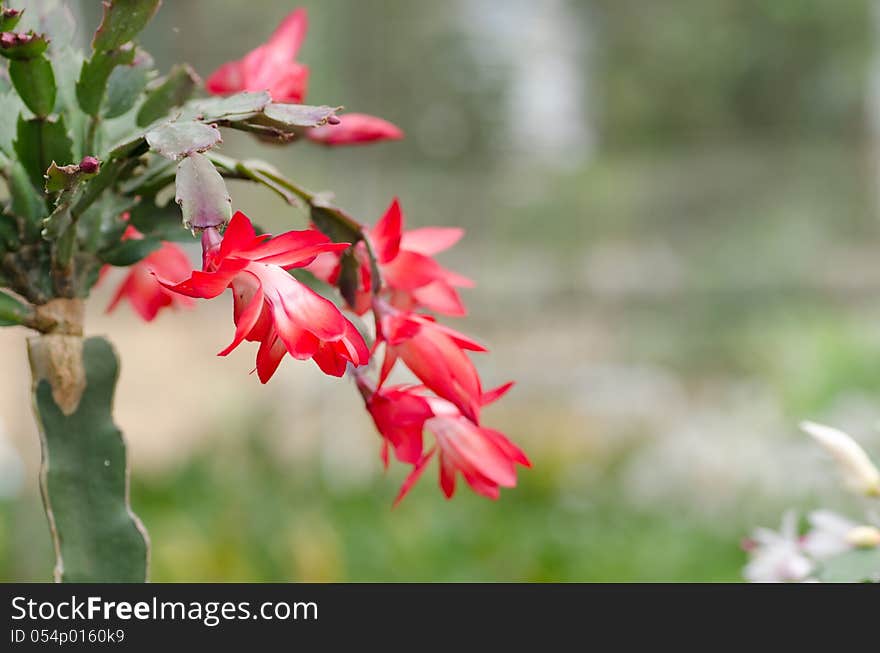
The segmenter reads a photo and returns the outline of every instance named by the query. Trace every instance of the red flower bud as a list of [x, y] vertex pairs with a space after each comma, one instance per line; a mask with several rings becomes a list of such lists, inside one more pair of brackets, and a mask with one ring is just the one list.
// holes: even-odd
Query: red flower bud
[[100, 161], [96, 157], [87, 155], [80, 161], [79, 168], [82, 173], [89, 174], [96, 174], [100, 168]]

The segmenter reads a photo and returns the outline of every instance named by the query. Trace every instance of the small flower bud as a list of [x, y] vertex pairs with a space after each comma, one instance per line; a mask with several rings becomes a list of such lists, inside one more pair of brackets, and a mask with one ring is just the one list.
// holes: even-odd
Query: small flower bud
[[855, 440], [845, 433], [837, 429], [810, 422], [803, 422], [800, 428], [815, 439], [835, 460], [845, 483], [852, 491], [869, 496], [880, 496], [880, 473], [863, 449]]
[[100, 168], [100, 162], [95, 156], [84, 156], [79, 165], [80, 171], [85, 174], [96, 174]]
[[871, 548], [880, 546], [880, 529], [873, 526], [865, 525], [854, 528], [847, 533], [846, 538], [847, 543], [855, 547], [862, 548]]

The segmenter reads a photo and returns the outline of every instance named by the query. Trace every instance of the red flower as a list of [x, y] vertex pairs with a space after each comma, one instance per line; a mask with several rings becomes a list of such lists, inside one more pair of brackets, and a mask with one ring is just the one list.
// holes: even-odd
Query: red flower
[[[423, 307], [440, 314], [459, 316], [466, 314], [466, 310], [455, 288], [474, 286], [472, 281], [439, 265], [432, 256], [453, 246], [465, 232], [459, 228], [429, 227], [403, 231], [404, 218], [396, 197], [382, 217], [368, 234], [390, 302], [395, 307], [407, 310]], [[359, 264], [359, 283], [353, 310], [359, 314], [365, 313], [371, 306], [372, 269], [365, 246], [359, 242], [354, 252]], [[309, 269], [319, 278], [333, 285], [337, 282], [340, 271], [340, 258], [338, 254], [327, 254], [318, 257]]]
[[218, 355], [226, 355], [245, 340], [261, 342], [255, 363], [259, 378], [264, 383], [270, 379], [286, 352], [298, 359], [313, 359], [325, 373], [341, 377], [349, 363], [359, 366], [368, 363], [369, 352], [361, 335], [332, 302], [316, 293], [292, 277], [287, 270], [308, 265], [317, 254], [347, 248], [347, 243], [331, 243], [326, 236], [314, 230], [290, 231], [273, 238], [268, 235], [257, 236], [248, 218], [242, 212], [236, 212], [219, 244], [203, 236], [203, 244], [207, 243], [203, 271], [193, 271], [189, 278], [179, 283], [161, 282], [170, 290], [190, 297], [211, 298], [218, 296], [228, 287], [233, 289], [236, 331], [233, 342]]
[[[225, 63], [207, 78], [205, 85], [208, 92], [215, 95], [225, 95], [246, 91], [268, 91], [274, 102], [300, 103], [305, 100], [309, 75], [309, 67], [294, 60], [306, 36], [308, 24], [306, 9], [298, 8], [288, 15], [280, 24], [267, 42], [253, 50], [240, 60]], [[330, 146], [368, 143], [383, 140], [398, 140], [403, 138], [403, 132], [393, 124], [382, 119], [364, 114], [353, 113], [339, 117], [339, 123], [326, 125], [308, 131], [307, 136], [312, 141]]]
[[[440, 486], [447, 498], [451, 498], [455, 492], [456, 476], [459, 472], [475, 492], [493, 499], [498, 499], [500, 487], [514, 487], [516, 483], [516, 464], [531, 467], [528, 457], [501, 432], [482, 426], [461, 414], [457, 407], [448, 401], [427, 395], [422, 387], [398, 386], [377, 389], [374, 393], [359, 379], [359, 384], [367, 400], [367, 407], [386, 443], [383, 453], [387, 463], [387, 444], [393, 447], [398, 458], [413, 465], [413, 469], [404, 482], [395, 501], [395, 505], [401, 501], [418, 479], [435, 453], [439, 449], [440, 469]], [[513, 384], [507, 384], [482, 396], [481, 404], [488, 404], [502, 396]], [[436, 446], [423, 454], [422, 433], [425, 428], [435, 436]]]
[[[188, 307], [193, 304], [192, 300], [169, 291], [158, 282], [155, 275], [171, 280], [180, 280], [187, 277], [191, 269], [190, 261], [184, 251], [178, 246], [169, 242], [163, 242], [161, 248], [151, 253], [143, 259], [130, 267], [127, 275], [120, 285], [107, 308], [108, 313], [114, 311], [122, 299], [126, 299], [143, 320], [151, 322], [162, 308], [179, 306]], [[142, 239], [143, 235], [132, 226], [128, 226], [123, 236], [123, 240], [132, 239]], [[102, 275], [109, 267], [105, 266], [102, 270]]]
[[294, 60], [305, 37], [307, 29], [307, 13], [301, 8], [294, 11], [284, 19], [267, 42], [253, 50], [240, 60], [225, 63], [207, 78], [206, 88], [210, 94], [223, 95], [246, 91], [259, 91], [268, 90], [274, 101], [298, 103], [305, 99], [309, 72], [306, 66]]
[[383, 119], [365, 114], [357, 113], [350, 113], [338, 116], [338, 124], [329, 124], [308, 130], [306, 134], [307, 138], [314, 142], [329, 146], [360, 144], [365, 144], [385, 140], [401, 140], [404, 136], [402, 130], [395, 125]]
[[388, 464], [388, 446], [393, 447], [397, 459], [406, 463], [415, 464], [422, 456], [423, 445], [422, 432], [425, 421], [433, 415], [426, 397], [414, 386], [396, 386], [373, 390], [363, 375], [357, 375], [356, 380], [365, 400], [367, 408], [383, 440], [382, 458], [386, 468]]
[[481, 344], [454, 330], [434, 322], [429, 316], [399, 311], [383, 303], [377, 302], [375, 307], [379, 310], [377, 342], [385, 342], [386, 348], [379, 383], [381, 387], [398, 358], [433, 392], [452, 403], [468, 418], [477, 423], [483, 394], [480, 378], [466, 351], [486, 352]]

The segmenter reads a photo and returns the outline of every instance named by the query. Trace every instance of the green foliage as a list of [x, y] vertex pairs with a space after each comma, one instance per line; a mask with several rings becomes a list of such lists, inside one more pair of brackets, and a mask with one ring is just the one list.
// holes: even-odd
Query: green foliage
[[6, 8], [2, 8], [0, 11], [0, 32], [8, 32], [14, 29], [21, 18], [22, 12], [21, 10]]
[[148, 238], [126, 240], [116, 245], [109, 249], [99, 252], [99, 256], [103, 262], [110, 265], [123, 267], [131, 265], [139, 261], [160, 247], [162, 243], [157, 238], [147, 237]]
[[4, 292], [0, 291], [0, 326], [18, 325], [23, 323], [31, 314], [29, 307], [13, 297]]
[[197, 100], [189, 103], [185, 115], [197, 118], [206, 122], [212, 122], [227, 121], [231, 122], [243, 120], [257, 115], [267, 107], [271, 100], [270, 94], [266, 91], [258, 92], [244, 92], [225, 97], [217, 97]]
[[162, 0], [111, 0], [104, 4], [104, 12], [103, 19], [92, 41], [93, 49], [97, 52], [106, 52], [120, 47], [132, 40], [142, 31], [158, 10]]
[[32, 31], [25, 33], [11, 33], [7, 32], [0, 37], [0, 55], [9, 59], [16, 60], [26, 60], [39, 57], [47, 50], [49, 41], [45, 35], [41, 34], [36, 34]]
[[[119, 364], [111, 345], [103, 338], [91, 338], [82, 343], [82, 360], [85, 376], [85, 387], [73, 412], [65, 414], [53, 396], [53, 386], [44, 378], [35, 378], [34, 402], [43, 442], [43, 488], [57, 553], [56, 574], [59, 580], [70, 582], [141, 582], [146, 580], [148, 547], [143, 528], [128, 504], [128, 470], [124, 442], [112, 418], [112, 404]], [[30, 343], [32, 359], [42, 345], [41, 340], [58, 336], [45, 336]]]
[[16, 216], [23, 218], [28, 225], [36, 225], [45, 214], [46, 206], [43, 199], [29, 177], [28, 173], [20, 161], [16, 161], [10, 165], [8, 176], [9, 192], [11, 197], [10, 208]]
[[144, 127], [168, 115], [173, 109], [182, 105], [189, 99], [196, 87], [198, 78], [194, 71], [187, 65], [175, 65], [165, 77], [157, 81], [158, 83], [148, 90], [147, 95], [137, 114], [137, 125]]
[[179, 160], [184, 157], [197, 153], [205, 152], [221, 141], [220, 131], [214, 126], [195, 121], [185, 121], [179, 122], [173, 121], [164, 123], [146, 133], [145, 138], [153, 151], [171, 160]]
[[83, 65], [76, 89], [78, 100], [83, 111], [93, 117], [99, 114], [111, 74], [117, 66], [130, 66], [134, 61], [135, 49], [130, 46], [107, 52], [98, 52]]
[[181, 229], [181, 218], [180, 207], [173, 202], [160, 206], [148, 201], [144, 201], [131, 209], [129, 222], [145, 236], [150, 236], [161, 241], [191, 241], [191, 233]]
[[73, 159], [72, 142], [66, 128], [64, 116], [61, 115], [54, 119], [26, 119], [19, 114], [16, 139], [14, 147], [19, 160], [30, 178], [33, 185], [39, 189], [44, 188], [44, 175], [53, 161], [60, 164], [69, 164]]
[[116, 67], [111, 74], [107, 82], [107, 88], [103, 111], [103, 117], [109, 119], [118, 117], [130, 111], [139, 100], [147, 84], [155, 73], [153, 69], [154, 63], [152, 57], [147, 53], [137, 49], [132, 64]]
[[10, 78], [23, 102], [37, 117], [44, 117], [51, 113], [55, 105], [56, 95], [56, 84], [51, 64], [45, 56], [40, 56], [28, 59], [16, 59], [10, 62], [9, 69]]

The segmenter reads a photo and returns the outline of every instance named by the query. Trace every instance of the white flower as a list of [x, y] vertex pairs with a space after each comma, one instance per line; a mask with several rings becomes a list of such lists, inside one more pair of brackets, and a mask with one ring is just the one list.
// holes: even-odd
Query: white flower
[[835, 460], [839, 468], [845, 484], [852, 490], [858, 493], [871, 496], [880, 496], [880, 473], [860, 445], [847, 434], [837, 429], [810, 422], [801, 422], [801, 428], [815, 439]]
[[802, 538], [802, 548], [809, 555], [818, 560], [826, 559], [850, 550], [853, 546], [849, 539], [849, 534], [858, 527], [857, 523], [828, 510], [819, 510], [809, 513], [807, 518], [811, 526], [811, 530]]
[[752, 540], [753, 547], [750, 551], [750, 560], [743, 572], [745, 578], [751, 582], [800, 582], [805, 581], [813, 568], [813, 564], [802, 550], [797, 531], [797, 518], [795, 512], [789, 512], [784, 515], [779, 533], [765, 528], [759, 528], [753, 533]]

